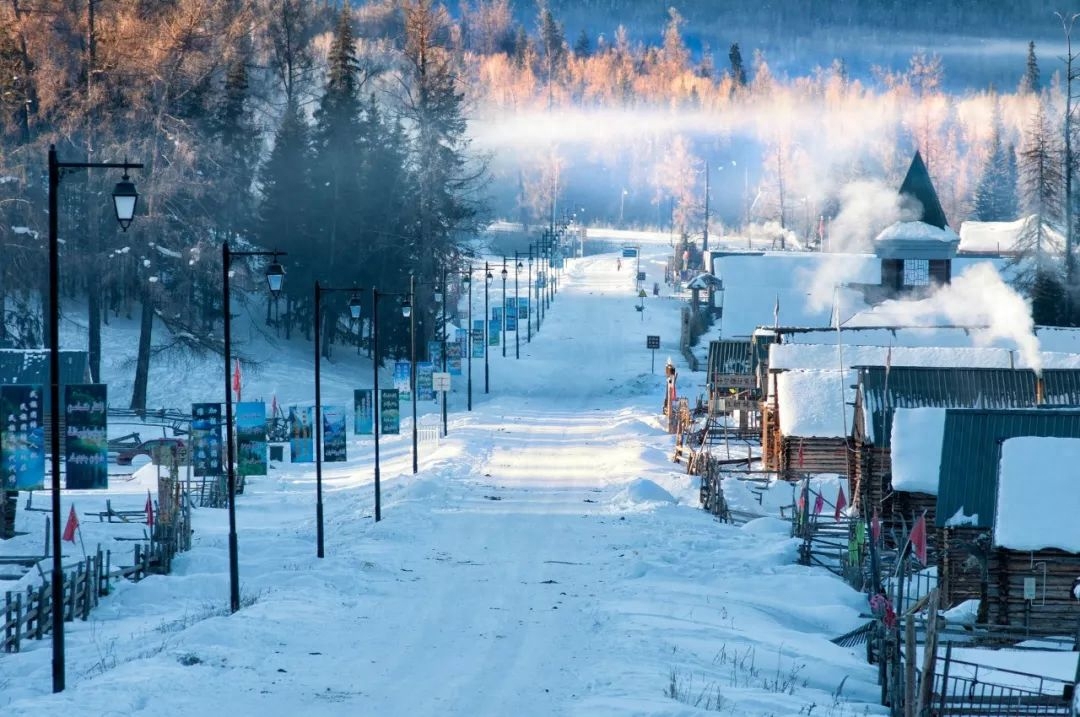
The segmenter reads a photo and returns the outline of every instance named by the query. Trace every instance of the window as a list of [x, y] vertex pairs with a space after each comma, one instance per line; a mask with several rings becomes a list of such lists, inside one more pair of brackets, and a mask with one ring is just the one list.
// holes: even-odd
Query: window
[[916, 286], [925, 286], [929, 285], [929, 260], [908, 259], [903, 261], [903, 285], [907, 287]]

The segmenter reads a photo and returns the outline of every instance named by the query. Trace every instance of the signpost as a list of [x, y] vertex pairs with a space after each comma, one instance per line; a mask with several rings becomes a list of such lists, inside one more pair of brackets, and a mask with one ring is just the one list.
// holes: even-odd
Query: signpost
[[657, 335], [647, 335], [646, 347], [652, 351], [651, 373], [655, 373], [655, 352], [660, 346], [660, 337]]
[[644, 319], [644, 299], [647, 295], [643, 288], [638, 292], [639, 304], [634, 308], [640, 313], [641, 317], [642, 323]]

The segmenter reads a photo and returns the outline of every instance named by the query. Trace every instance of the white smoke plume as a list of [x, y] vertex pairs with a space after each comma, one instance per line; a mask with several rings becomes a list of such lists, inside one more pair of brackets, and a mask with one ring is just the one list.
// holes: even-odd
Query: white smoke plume
[[875, 180], [860, 180], [846, 185], [840, 189], [840, 211], [828, 228], [826, 247], [830, 252], [873, 252], [873, 238], [884, 229], [896, 222], [918, 220], [918, 207], [911, 207], [901, 201], [897, 188]]

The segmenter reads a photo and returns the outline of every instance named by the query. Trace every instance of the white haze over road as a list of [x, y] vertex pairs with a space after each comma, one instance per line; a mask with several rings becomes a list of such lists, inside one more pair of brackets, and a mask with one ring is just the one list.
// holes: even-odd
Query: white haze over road
[[[865, 598], [824, 570], [799, 566], [787, 523], [763, 517], [740, 528], [720, 523], [698, 507], [696, 481], [670, 460], [673, 440], [660, 426], [664, 360], [670, 355], [679, 368], [681, 392], [697, 396], [704, 374], [690, 374], [677, 352], [681, 299], [650, 294], [640, 315], [630, 267], [608, 254], [571, 261], [545, 322], [516, 359], [512, 335], [506, 358], [492, 351], [490, 394], [484, 395], [483, 359], [473, 359], [474, 411], [464, 412], [463, 380], [455, 376], [450, 432], [438, 447], [424, 444], [419, 475], [411, 475], [407, 426], [383, 442], [383, 521], [373, 523], [371, 438], [350, 436], [348, 463], [325, 465], [327, 557], [315, 558], [314, 465], [277, 464], [268, 477], [250, 479], [237, 507], [243, 610], [229, 616], [226, 512], [200, 508], [194, 515], [194, 548], [176, 559], [173, 574], [118, 585], [87, 620], [67, 624], [68, 690], [50, 695], [50, 640], [24, 641], [22, 653], [0, 656], [0, 710], [5, 716], [210, 714], [241, 715], [690, 715], [717, 708], [731, 715], [881, 714], [875, 668], [865, 663], [864, 648], [841, 648], [828, 640], [864, 624]], [[311, 366], [303, 351], [283, 351], [249, 379], [246, 394], [300, 401], [310, 385]], [[219, 396], [219, 366], [187, 373], [176, 396]], [[347, 404], [351, 399], [349, 376], [331, 373], [323, 403]], [[659, 277], [668, 246], [649, 246], [642, 264], [649, 284]], [[142, 485], [109, 493], [120, 508], [145, 500]], [[38, 539], [44, 514], [20, 512], [20, 526]], [[662, 336], [654, 374], [644, 338], [650, 333]], [[102, 503], [102, 496], [64, 494], [64, 511], [71, 500]], [[790, 489], [780, 488], [774, 500], [790, 500]], [[426, 403], [420, 411], [431, 422], [434, 406]]]

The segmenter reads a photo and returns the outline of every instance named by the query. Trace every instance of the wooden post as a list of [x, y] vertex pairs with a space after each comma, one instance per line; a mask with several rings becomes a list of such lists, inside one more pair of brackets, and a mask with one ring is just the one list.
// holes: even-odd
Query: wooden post
[[934, 673], [936, 662], [936, 653], [938, 641], [938, 628], [939, 590], [936, 586], [930, 594], [927, 610], [928, 617], [927, 622], [922, 675], [920, 683], [916, 715], [921, 716], [928, 713], [933, 695]]
[[916, 649], [917, 649], [914, 611], [907, 613], [904, 618], [905, 622], [904, 646], [905, 650], [904, 667], [904, 711], [905, 717], [915, 717], [916, 685]]

